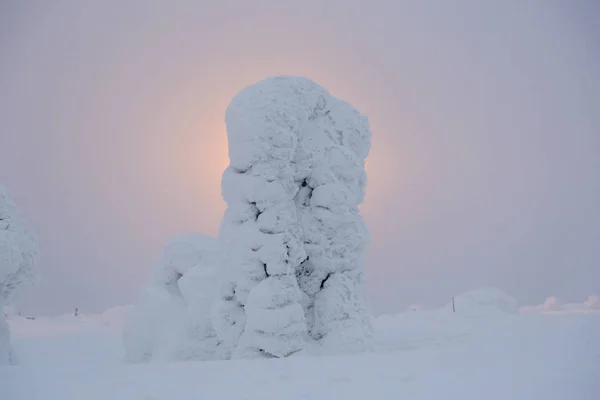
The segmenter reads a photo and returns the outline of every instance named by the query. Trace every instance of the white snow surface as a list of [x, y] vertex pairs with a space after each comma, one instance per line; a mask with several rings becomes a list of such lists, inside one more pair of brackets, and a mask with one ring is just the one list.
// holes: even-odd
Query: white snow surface
[[[378, 317], [374, 322], [375, 336], [379, 345], [377, 351], [341, 356], [297, 356], [281, 359], [273, 359], [137, 364], [124, 363], [119, 322], [123, 313], [131, 312], [129, 307], [120, 307], [100, 315], [65, 316], [30, 320], [19, 317], [9, 319], [21, 365], [0, 367], [0, 400], [128, 400], [243, 399], [330, 400], [399, 399], [428, 400], [435, 399], [486, 400], [597, 400], [600, 389], [600, 343], [600, 312], [596, 310], [585, 313], [571, 312], [549, 313], [539, 309], [516, 314], [495, 311], [479, 319], [450, 312], [446, 308]], [[590, 308], [581, 302], [579, 308]]]

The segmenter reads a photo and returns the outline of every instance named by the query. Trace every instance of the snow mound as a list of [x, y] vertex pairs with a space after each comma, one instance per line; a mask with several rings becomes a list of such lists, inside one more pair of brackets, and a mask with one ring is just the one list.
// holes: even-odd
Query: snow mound
[[[519, 308], [517, 300], [505, 293], [497, 289], [489, 287], [486, 287], [469, 291], [454, 297], [454, 308], [456, 313], [468, 317], [484, 317], [490, 315], [499, 313], [516, 314]], [[452, 302], [444, 307], [445, 312], [453, 312]]]

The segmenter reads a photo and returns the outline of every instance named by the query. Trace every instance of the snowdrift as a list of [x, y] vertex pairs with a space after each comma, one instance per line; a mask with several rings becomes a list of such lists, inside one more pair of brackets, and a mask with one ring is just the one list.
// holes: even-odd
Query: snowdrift
[[488, 287], [481, 288], [465, 292], [454, 297], [454, 304], [451, 302], [442, 309], [446, 312], [453, 312], [466, 317], [484, 317], [500, 313], [515, 314], [518, 312], [519, 306], [516, 299], [497, 289]]

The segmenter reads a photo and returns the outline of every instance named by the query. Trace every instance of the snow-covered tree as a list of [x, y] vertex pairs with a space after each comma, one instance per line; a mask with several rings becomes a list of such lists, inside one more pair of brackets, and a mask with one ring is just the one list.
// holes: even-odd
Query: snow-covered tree
[[125, 325], [123, 335], [126, 352], [126, 359], [131, 362], [166, 361], [185, 360], [189, 359], [202, 360], [213, 358], [217, 345], [217, 337], [211, 323], [210, 312], [217, 290], [216, 272], [218, 263], [216, 248], [216, 240], [212, 237], [199, 233], [186, 233], [170, 240], [157, 263], [152, 279], [142, 291], [134, 308]]
[[7, 189], [0, 185], [0, 296], [5, 304], [9, 304], [25, 285], [32, 283], [36, 280], [36, 263], [39, 250], [37, 239], [30, 231], [18, 208], [11, 200]]
[[25, 221], [21, 215], [19, 210], [11, 200], [8, 191], [0, 185], [0, 364], [15, 363], [16, 359], [10, 344], [10, 333], [3, 309], [3, 305], [10, 303], [24, 286], [35, 281], [36, 275], [36, 263], [39, 250], [37, 240], [29, 230]]
[[325, 89], [306, 78], [274, 77], [248, 87], [235, 97], [226, 112], [230, 164], [223, 174], [222, 190], [227, 206], [216, 246], [208, 245], [202, 248], [218, 248], [214, 252], [203, 251], [201, 257], [188, 238], [168, 245], [151, 282], [144, 290], [125, 330], [125, 341], [128, 360], [145, 361], [152, 359], [198, 359], [252, 357], [283, 357], [303, 351], [360, 351], [369, 347], [371, 326], [363, 295], [364, 253], [369, 237], [357, 207], [363, 200], [366, 181], [364, 163], [369, 151], [371, 134], [366, 118], [350, 105], [330, 95]]
[[357, 207], [363, 200], [366, 181], [364, 161], [369, 151], [371, 134], [366, 118], [350, 105], [330, 95], [326, 90], [309, 79], [292, 77], [276, 77], [267, 79], [245, 89], [234, 98], [226, 113], [230, 164], [224, 173], [222, 184], [223, 196], [228, 206], [222, 224], [219, 238], [228, 255], [220, 299], [214, 307], [213, 322], [222, 346], [236, 358], [258, 355], [282, 357], [304, 350], [307, 341], [315, 341], [344, 350], [363, 350], [368, 342], [371, 328], [362, 293], [365, 249], [369, 237]]

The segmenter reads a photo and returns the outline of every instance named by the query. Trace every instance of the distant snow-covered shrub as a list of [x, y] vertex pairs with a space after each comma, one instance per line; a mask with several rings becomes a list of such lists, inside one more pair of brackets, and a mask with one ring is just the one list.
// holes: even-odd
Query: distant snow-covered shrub
[[559, 301], [556, 297], [552, 296], [546, 299], [543, 305], [543, 309], [550, 311], [557, 311], [561, 309], [561, 305]]
[[585, 305], [590, 308], [596, 310], [600, 310], [600, 300], [598, 296], [596, 295], [592, 295], [585, 301]]
[[[454, 297], [454, 308], [456, 313], [466, 316], [473, 317], [481, 317], [500, 312], [511, 314], [516, 314], [519, 308], [517, 300], [505, 293], [497, 289], [489, 287], [486, 287], [469, 291]], [[452, 311], [453, 307], [452, 301], [445, 308], [446, 311]]]

